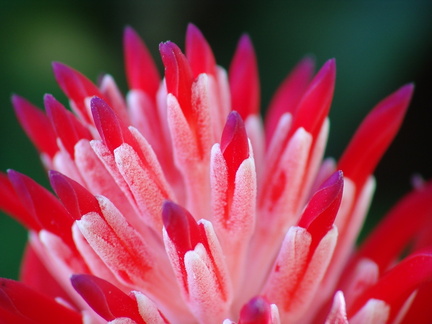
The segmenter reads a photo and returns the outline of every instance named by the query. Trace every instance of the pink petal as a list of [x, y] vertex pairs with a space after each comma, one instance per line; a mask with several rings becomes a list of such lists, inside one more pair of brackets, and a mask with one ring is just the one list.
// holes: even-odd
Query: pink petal
[[91, 100], [91, 106], [94, 122], [101, 137], [104, 142], [111, 151], [112, 151], [123, 143], [126, 142], [132, 142], [131, 136], [125, 125], [121, 123], [117, 116], [110, 106], [103, 100], [97, 97], [93, 97]]
[[186, 56], [190, 64], [191, 69], [193, 73], [193, 77], [196, 78], [199, 74], [204, 73], [210, 74], [216, 77], [216, 64], [214, 56], [212, 51], [209, 45], [199, 29], [193, 24], [189, 23], [186, 34]]
[[[75, 151], [76, 155], [75, 160], [77, 168], [85, 181], [85, 187], [93, 194], [99, 194], [105, 196], [113, 202], [123, 215], [131, 216], [128, 220], [136, 218], [137, 210], [135, 207], [133, 199], [129, 189], [123, 178], [119, 172], [115, 164], [114, 158], [110, 151], [99, 141], [93, 141], [91, 146], [87, 140], [83, 140], [77, 143]], [[138, 224], [134, 224], [138, 228]]]
[[428, 282], [419, 288], [414, 299], [403, 319], [400, 324], [408, 324], [412, 323], [421, 324], [427, 324], [431, 322], [432, 318], [432, 309], [430, 306], [430, 302], [432, 299], [432, 282]]
[[60, 198], [63, 204], [70, 213], [74, 219], [80, 219], [82, 215], [84, 215], [90, 212], [100, 212], [99, 205], [97, 199], [85, 188], [75, 181], [67, 177], [56, 171], [50, 171], [49, 176], [51, 185], [59, 198]]
[[126, 285], [146, 287], [154, 283], [150, 280], [152, 274], [151, 270], [157, 260], [153, 255], [157, 250], [152, 252], [135, 229], [130, 226], [116, 208], [106, 198], [100, 197], [98, 199], [102, 214], [91, 212], [83, 216], [77, 222], [79, 229], [94, 250], [115, 275], [119, 281]]
[[322, 239], [314, 251], [310, 251], [312, 240], [311, 235], [304, 229], [300, 227], [291, 227], [288, 231], [273, 267], [268, 276], [267, 282], [261, 293], [278, 306], [282, 322], [298, 322], [301, 317], [306, 315], [308, 308], [312, 303], [316, 293], [320, 286], [323, 277], [331, 260], [337, 239], [337, 231], [334, 226]]
[[266, 136], [266, 142], [269, 143], [272, 137], [281, 116], [285, 113], [291, 113], [294, 117], [299, 103], [313, 74], [314, 64], [313, 58], [307, 57], [300, 61], [297, 65], [281, 84], [273, 97], [268, 109], [265, 122]]
[[272, 324], [272, 315], [271, 306], [265, 297], [258, 296], [251, 299], [248, 303], [244, 305], [240, 312], [240, 318], [237, 324], [253, 324], [257, 323], [264, 324]]
[[388, 304], [381, 300], [374, 299], [370, 299], [349, 321], [350, 324], [364, 324], [385, 323], [389, 323], [389, 317], [390, 309]]
[[19, 280], [30, 288], [52, 298], [59, 298], [73, 304], [71, 301], [70, 297], [48, 270], [32, 246], [29, 243], [26, 248], [21, 266]]
[[190, 65], [188, 61], [177, 45], [171, 42], [160, 43], [159, 48], [165, 68], [165, 73], [167, 92], [172, 94], [176, 97], [185, 116], [189, 123], [193, 122], [196, 118], [195, 114], [192, 109], [191, 102], [191, 92], [193, 77]]
[[283, 150], [280, 156], [279, 160], [275, 161], [276, 165], [271, 169], [265, 171], [266, 180], [262, 184], [260, 195], [258, 202], [259, 207], [266, 215], [265, 217], [271, 219], [276, 225], [271, 225], [278, 228], [282, 231], [297, 221], [292, 217], [297, 216], [299, 205], [299, 197], [302, 185], [302, 181], [305, 173], [310, 150], [313, 139], [304, 129], [299, 129], [292, 137]]
[[137, 323], [145, 324], [139, 313], [137, 305], [134, 299], [124, 293], [115, 286], [104, 280], [91, 275], [82, 275], [73, 275], [71, 278], [71, 283], [75, 289], [98, 314], [108, 321], [113, 320], [119, 317], [126, 317], [132, 319]]
[[332, 227], [341, 202], [343, 189], [343, 176], [341, 171], [337, 171], [326, 180], [310, 200], [306, 207], [298, 224], [298, 226], [305, 228], [312, 236], [312, 241], [310, 249], [312, 253], [321, 240]]
[[40, 110], [25, 99], [17, 95], [12, 95], [12, 102], [17, 116], [28, 137], [30, 138], [39, 151], [47, 154], [52, 158], [58, 150], [56, 139], [55, 132], [47, 116]]
[[320, 130], [324, 119], [327, 117], [332, 100], [334, 91], [336, 74], [336, 69], [335, 60], [333, 59], [327, 61], [310, 83], [297, 108], [294, 116], [291, 134], [301, 126], [315, 138]]
[[[186, 206], [197, 219], [205, 217], [209, 203], [209, 177], [208, 177], [210, 157], [209, 153], [211, 148], [211, 131], [208, 101], [204, 98], [206, 95], [204, 91], [200, 91], [207, 76], [204, 74], [199, 76], [197, 81], [194, 85], [193, 96], [199, 100], [193, 100], [199, 107], [194, 106], [199, 118], [195, 124], [189, 124], [185, 117], [177, 100], [173, 95], [168, 94], [167, 99], [167, 119], [171, 135], [174, 159], [175, 164], [179, 169], [183, 178], [184, 185], [182, 190], [186, 197]], [[199, 200], [194, 198], [198, 196], [202, 197]]]
[[221, 138], [221, 150], [226, 161], [228, 169], [228, 183], [233, 183], [234, 181], [235, 175], [240, 165], [249, 155], [249, 147], [247, 135], [243, 121], [240, 116], [236, 111], [232, 111], [228, 116]]
[[[82, 323], [82, 319], [80, 314], [59, 304], [55, 300], [27, 287], [22, 283], [8, 279], [0, 278], [0, 310], [3, 321], [7, 318], [14, 319], [13, 323], [38, 323], [54, 324], [58, 323], [73, 324]], [[7, 317], [3, 317], [4, 313]], [[14, 320], [19, 320], [18, 322]]]
[[[139, 312], [143, 320], [147, 323], [152, 323], [156, 324], [169, 323], [168, 321], [157, 307], [154, 302], [141, 292], [137, 291], [133, 291], [129, 294], [136, 300]], [[180, 320], [179, 318], [176, 319]]]
[[62, 140], [62, 144], [69, 153], [72, 158], [74, 157], [74, 146], [80, 139], [85, 138], [90, 140], [92, 137], [88, 129], [84, 127], [78, 119], [72, 114], [60, 103], [51, 95], [47, 94], [44, 98], [44, 102], [47, 114], [53, 126], [58, 137]]
[[111, 106], [117, 115], [120, 120], [124, 123], [128, 125], [131, 123], [129, 119], [125, 100], [123, 95], [116, 84], [113, 77], [107, 74], [102, 77], [100, 84], [100, 90], [102, 94], [106, 99], [107, 102], [110, 102]]
[[71, 228], [73, 219], [69, 213], [57, 199], [46, 189], [41, 186], [32, 179], [24, 175], [12, 170], [9, 170], [8, 175], [10, 180], [21, 200], [22, 204], [26, 206], [32, 215], [33, 218], [45, 229], [59, 236], [70, 246], [74, 246], [72, 241]]
[[345, 303], [344, 296], [342, 292], [343, 291], [337, 291], [334, 297], [332, 307], [326, 319], [326, 320], [325, 324], [349, 324], [347, 319]]
[[[367, 238], [356, 254], [356, 259], [368, 258], [377, 263], [381, 272], [386, 270], [391, 264], [403, 251], [409, 243], [425, 226], [431, 217], [432, 213], [431, 205], [432, 199], [432, 180], [428, 184], [421, 188], [412, 192], [405, 197], [395, 206], [390, 211], [384, 219], [373, 231]], [[391, 235], [392, 240], [383, 240], [384, 235]]]
[[357, 188], [361, 188], [369, 175], [373, 172], [377, 164], [397, 133], [402, 122], [413, 92], [414, 85], [409, 84], [404, 86], [377, 104], [374, 108], [364, 120], [360, 126], [340, 159], [338, 168], [342, 170], [347, 178], [351, 179], [355, 183]]
[[244, 278], [243, 274], [250, 242], [255, 227], [257, 187], [254, 160], [251, 155], [241, 163], [235, 175], [235, 179], [231, 183], [228, 181], [227, 164], [218, 144], [215, 144], [211, 153], [211, 167], [210, 171], [211, 183], [211, 190], [213, 218], [212, 222], [224, 252], [226, 260], [230, 273], [233, 285], [236, 289]]
[[14, 217], [18, 221], [27, 228], [32, 230], [38, 231], [42, 228], [38, 221], [29, 213], [27, 206], [21, 203], [21, 199], [19, 195], [15, 190], [7, 175], [3, 173], [0, 173], [0, 209]]
[[103, 98], [103, 97], [98, 88], [89, 80], [83, 75], [77, 71], [59, 62], [55, 62], [52, 64], [55, 77], [60, 87], [69, 99], [73, 101], [78, 109], [77, 113], [86, 123], [92, 124], [90, 116], [85, 105], [85, 98], [96, 96]]
[[431, 282], [432, 278], [432, 250], [430, 249], [420, 252], [414, 253], [402, 261], [388, 272], [373, 286], [368, 289], [352, 303], [348, 309], [348, 317], [350, 318], [359, 311], [361, 307], [366, 304], [368, 300], [373, 299], [381, 300], [390, 306], [391, 311], [389, 321], [395, 316], [398, 310], [396, 305], [401, 305], [401, 301], [405, 301], [414, 290], [426, 283]]
[[149, 164], [145, 165], [135, 150], [127, 144], [123, 144], [117, 148], [114, 152], [115, 161], [119, 171], [129, 187], [138, 208], [143, 221], [157, 233], [159, 233], [162, 227], [161, 210], [163, 201], [167, 199], [174, 199], [174, 196], [169, 187], [158, 164], [151, 147], [146, 143], [148, 151], [143, 154], [147, 159], [145, 162], [149, 162]]
[[164, 238], [166, 249], [185, 299], [198, 319], [210, 318], [214, 321], [221, 320], [226, 317], [231, 298], [231, 290], [224, 259], [219, 243], [211, 225], [208, 221], [201, 220], [198, 224], [186, 209], [167, 200], [163, 206]]
[[[169, 201], [167, 201], [163, 204], [162, 215], [164, 227], [170, 239], [178, 252], [179, 263], [183, 264], [184, 255], [187, 251], [192, 250], [200, 241], [200, 235], [199, 228], [195, 220], [186, 209], [182, 208], [181, 206]], [[187, 292], [188, 289], [186, 283], [184, 281], [184, 287]], [[186, 275], [183, 271], [184, 279], [186, 281]]]
[[248, 35], [243, 35], [239, 41], [232, 61], [229, 70], [229, 79], [231, 94], [232, 109], [238, 111], [243, 120], [246, 120], [249, 115], [253, 115], [258, 113], [260, 102], [260, 89], [257, 63], [255, 53], [250, 39]]
[[125, 28], [124, 35], [124, 52], [127, 80], [130, 89], [139, 89], [146, 93], [153, 99], [156, 97], [156, 93], [159, 87], [160, 81], [160, 76], [156, 66], [147, 48], [144, 43], [138, 35], [130, 26]]

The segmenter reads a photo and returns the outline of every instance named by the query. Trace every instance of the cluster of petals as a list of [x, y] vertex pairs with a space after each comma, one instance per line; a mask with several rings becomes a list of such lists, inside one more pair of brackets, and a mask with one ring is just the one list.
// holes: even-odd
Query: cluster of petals
[[375, 184], [372, 173], [400, 127], [413, 92], [413, 84], [405, 85], [377, 104], [361, 124], [339, 160], [323, 159], [329, 128], [328, 114], [334, 91], [336, 75], [335, 60], [328, 60], [316, 74], [312, 58], [304, 58], [284, 80], [271, 101], [264, 122], [259, 114], [260, 90], [256, 58], [249, 36], [241, 37], [228, 72], [217, 65], [211, 49], [200, 31], [189, 24], [186, 35], [185, 53], [171, 41], [159, 45], [164, 71], [162, 78], [143, 41], [130, 27], [126, 28], [124, 36], [125, 65], [129, 90], [125, 98], [110, 75], [103, 76], [97, 86], [71, 67], [58, 63], [53, 64], [54, 75], [60, 87], [69, 99], [70, 111], [51, 95], [44, 96], [45, 112], [21, 97], [13, 96], [13, 103], [20, 123], [40, 153], [53, 191], [46, 189], [27, 176], [13, 170], [0, 175], [0, 207], [29, 229], [29, 241], [23, 261], [20, 281], [0, 279], [0, 321], [7, 323], [240, 323], [430, 323], [432, 316], [432, 182], [421, 182], [392, 208], [383, 220], [357, 248], [355, 244], [373, 195]]

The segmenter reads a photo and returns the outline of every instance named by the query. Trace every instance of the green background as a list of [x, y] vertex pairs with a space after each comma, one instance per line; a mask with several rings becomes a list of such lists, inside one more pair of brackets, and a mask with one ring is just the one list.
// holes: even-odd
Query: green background
[[[289, 70], [306, 54], [314, 54], [319, 66], [334, 56], [337, 61], [337, 86], [331, 113], [331, 131], [327, 155], [338, 157], [362, 118], [378, 101], [407, 82], [416, 82], [415, 97], [401, 131], [377, 170], [378, 187], [368, 223], [372, 224], [409, 188], [411, 174], [420, 173], [427, 178], [432, 177], [431, 154], [432, 93], [431, 89], [432, 17], [432, 1], [306, 1], [302, 2], [274, 1], [263, 2], [149, 1], [77, 1], [47, 2], [1, 0], [0, 8], [0, 171], [11, 168], [31, 176], [48, 187], [47, 181], [36, 152], [18, 125], [10, 103], [11, 93], [20, 94], [41, 107], [43, 94], [50, 93], [64, 103], [68, 103], [53, 80], [51, 61], [61, 61], [79, 70], [95, 81], [100, 74], [107, 72], [114, 76], [122, 90], [126, 93], [125, 79], [123, 74], [122, 35], [124, 26], [132, 25], [145, 40], [159, 65], [158, 44], [162, 41], [171, 40], [183, 47], [185, 30], [188, 22], [193, 22], [201, 29], [213, 48], [219, 64], [227, 68], [240, 35], [246, 31], [251, 35], [257, 53], [261, 80], [263, 110], [269, 101], [273, 92]], [[0, 276], [16, 278], [26, 233], [16, 222], [1, 213], [0, 218]]]

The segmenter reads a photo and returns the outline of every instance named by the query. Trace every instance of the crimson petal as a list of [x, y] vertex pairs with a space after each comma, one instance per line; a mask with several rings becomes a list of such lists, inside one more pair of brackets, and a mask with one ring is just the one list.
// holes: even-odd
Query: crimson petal
[[210, 74], [216, 77], [216, 62], [212, 51], [209, 45], [199, 29], [194, 25], [190, 23], [188, 26], [186, 34], [186, 57], [190, 63], [191, 69], [193, 73], [193, 77], [196, 78], [199, 74], [204, 73]]
[[75, 289], [98, 314], [108, 321], [121, 317], [126, 317], [132, 319], [138, 324], [145, 324], [141, 317], [135, 300], [107, 281], [91, 275], [79, 274], [81, 275], [72, 275], [71, 280], [72, 284]]
[[59, 201], [46, 189], [30, 178], [20, 173], [10, 169], [8, 172], [9, 179], [21, 200], [22, 204], [26, 206], [35, 220], [41, 225], [41, 227], [62, 238], [70, 247], [74, 246], [71, 229], [73, 221], [72, 217]]
[[44, 98], [44, 102], [47, 114], [58, 136], [62, 141], [65, 148], [69, 153], [71, 157], [74, 157], [74, 147], [77, 142], [81, 139], [87, 139], [91, 140], [92, 137], [88, 129], [84, 127], [78, 119], [51, 95], [47, 94]]
[[75, 181], [56, 171], [50, 171], [49, 176], [51, 185], [58, 196], [66, 208], [71, 214], [73, 218], [77, 220], [81, 218], [81, 216], [93, 211], [101, 214], [100, 208], [97, 199], [84, 187]]
[[12, 95], [12, 102], [17, 116], [28, 137], [30, 138], [39, 151], [47, 154], [52, 158], [58, 150], [55, 133], [47, 116], [39, 109], [23, 98], [17, 95]]
[[228, 181], [231, 183], [235, 180], [235, 175], [240, 165], [245, 159], [249, 157], [249, 147], [248, 140], [244, 123], [239, 113], [232, 111], [228, 116], [227, 121], [223, 130], [221, 138], [221, 150], [227, 163], [229, 177]]
[[312, 237], [312, 241], [310, 249], [312, 253], [318, 244], [325, 235], [332, 227], [335, 218], [341, 202], [343, 189], [343, 175], [341, 171], [336, 171], [327, 179], [315, 193], [309, 202], [298, 224], [301, 227], [306, 228]]
[[56, 80], [62, 90], [66, 95], [69, 99], [73, 101], [78, 109], [81, 116], [87, 122], [91, 124], [91, 119], [86, 108], [85, 103], [85, 99], [89, 97], [97, 96], [103, 98], [103, 97], [98, 88], [88, 79], [84, 75], [68, 66], [58, 62], [52, 62], [53, 69]]
[[264, 297], [258, 296], [253, 298], [246, 304], [242, 308], [240, 314], [240, 318], [238, 324], [268, 324], [272, 323], [271, 312], [271, 307], [269, 302]]
[[158, 89], [160, 84], [160, 76], [155, 64], [147, 48], [144, 43], [135, 31], [130, 27], [126, 27], [124, 33], [124, 52], [127, 80], [130, 89], [138, 89], [143, 91], [148, 94], [151, 98], [155, 98]]
[[189, 123], [190, 124], [195, 118], [195, 114], [192, 109], [191, 100], [191, 90], [193, 79], [192, 71], [189, 63], [187, 59], [175, 43], [169, 42], [159, 44], [159, 49], [161, 54], [162, 60], [165, 67], [165, 74], [167, 91], [176, 97], [185, 116]]
[[356, 132], [342, 156], [339, 162], [339, 167], [344, 173], [346, 178], [350, 179], [356, 184], [357, 188], [361, 188], [369, 175], [373, 172], [377, 164], [397, 133], [402, 122], [411, 99], [414, 87], [412, 83], [404, 86], [377, 104], [364, 120]]
[[229, 79], [231, 94], [232, 109], [238, 111], [241, 116], [245, 120], [249, 115], [253, 115], [258, 113], [260, 101], [260, 88], [257, 62], [255, 52], [251, 40], [248, 35], [243, 35], [239, 40], [235, 54], [229, 69]]
[[0, 278], [0, 313], [3, 320], [5, 319], [4, 315], [11, 319], [18, 320], [10, 323], [38, 323], [55, 324], [59, 323], [72, 324], [77, 324], [82, 323], [82, 318], [80, 314], [58, 303], [53, 299], [47, 297], [27, 287], [22, 283], [8, 279]]

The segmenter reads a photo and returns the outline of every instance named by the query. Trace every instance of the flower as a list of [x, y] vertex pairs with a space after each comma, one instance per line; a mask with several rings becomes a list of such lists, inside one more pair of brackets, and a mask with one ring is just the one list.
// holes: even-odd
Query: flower
[[188, 25], [185, 54], [172, 42], [161, 43], [159, 47], [165, 71], [162, 80], [144, 44], [130, 27], [125, 29], [124, 40], [126, 73], [130, 90], [124, 99], [111, 76], [105, 75], [98, 87], [77, 71], [60, 63], [52, 64], [56, 80], [69, 99], [73, 114], [51, 95], [44, 97], [45, 113], [21, 97], [13, 96], [13, 104], [22, 126], [40, 152], [55, 195], [25, 175], [12, 170], [0, 177], [0, 206], [29, 229], [29, 242], [24, 259], [20, 282], [1, 278], [0, 317], [3, 322], [18, 323], [195, 323], [429, 323], [432, 317], [429, 305], [432, 295], [432, 182], [421, 182], [389, 212], [382, 222], [356, 250], [355, 243], [374, 191], [373, 171], [398, 130], [413, 92], [413, 84], [404, 86], [377, 104], [360, 126], [339, 161], [323, 158], [329, 128], [328, 115], [335, 84], [335, 60], [330, 60], [314, 75], [314, 62], [309, 58], [303, 59], [283, 82], [272, 100], [264, 124], [259, 115], [259, 85], [256, 58], [248, 35], [241, 38], [228, 73], [216, 64], [211, 48], [195, 25]]

